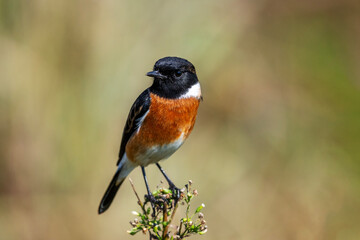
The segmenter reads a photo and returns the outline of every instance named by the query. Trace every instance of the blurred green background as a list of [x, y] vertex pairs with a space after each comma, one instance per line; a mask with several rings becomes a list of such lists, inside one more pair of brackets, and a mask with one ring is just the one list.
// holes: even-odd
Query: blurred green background
[[[131, 211], [138, 209], [129, 182], [125, 182], [109, 211], [101, 216], [97, 215], [98, 204], [114, 172], [122, 131], [130, 106], [140, 93], [151, 84], [151, 79], [144, 76], [158, 59], [165, 56], [182, 56], [195, 64], [202, 86], [204, 100], [200, 106], [197, 123], [191, 136], [181, 149], [162, 165], [179, 187], [192, 179], [200, 194], [195, 203], [206, 203], [204, 212], [209, 228], [208, 234], [191, 239], [272, 239], [276, 240], [303, 239], [359, 239], [360, 231], [360, 5], [358, 0], [278, 1], [226, 0], [222, 1], [138, 0], [72, 0], [52, 1], [0, 0], [0, 240], [114, 239], [148, 239], [141, 235], [130, 237], [126, 232], [130, 227]], [[139, 168], [130, 175], [141, 195], [146, 192]], [[152, 189], [160, 182], [161, 175], [154, 165], [147, 169]]]

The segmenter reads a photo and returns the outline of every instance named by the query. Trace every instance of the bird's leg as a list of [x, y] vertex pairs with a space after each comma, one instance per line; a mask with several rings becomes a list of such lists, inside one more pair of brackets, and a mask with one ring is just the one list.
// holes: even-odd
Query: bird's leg
[[164, 170], [162, 168], [157, 162], [156, 164], [157, 166], [167, 181], [169, 185], [169, 187], [173, 194], [174, 197], [175, 195], [175, 206], [180, 197], [180, 189], [175, 186], [175, 185], [169, 178], [166, 174]]
[[145, 167], [143, 166], [141, 166], [142, 172], [144, 179], [147, 190], [148, 195], [144, 196], [148, 199], [152, 206], [153, 212], [153, 216], [155, 216], [155, 206], [154, 204], [156, 203], [156, 199], [155, 198], [150, 191], [148, 184], [147, 178], [146, 176]]

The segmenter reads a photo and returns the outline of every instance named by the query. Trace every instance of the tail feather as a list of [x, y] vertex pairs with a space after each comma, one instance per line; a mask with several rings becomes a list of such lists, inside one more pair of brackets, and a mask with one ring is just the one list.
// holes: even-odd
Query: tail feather
[[116, 172], [107, 189], [102, 199], [99, 207], [98, 212], [100, 214], [106, 211], [110, 206], [118, 190], [125, 179], [125, 177], [121, 179], [119, 179], [120, 171], [121, 173], [121, 168], [119, 168]]
[[100, 214], [106, 211], [110, 206], [118, 190], [125, 179], [129, 174], [137, 165], [134, 163], [128, 160], [126, 154], [125, 154], [120, 162], [119, 166], [107, 189], [102, 199], [99, 207], [98, 212]]

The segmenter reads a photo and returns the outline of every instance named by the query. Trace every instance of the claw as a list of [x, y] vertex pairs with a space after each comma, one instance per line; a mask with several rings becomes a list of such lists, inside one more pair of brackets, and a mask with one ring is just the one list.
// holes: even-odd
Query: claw
[[145, 197], [146, 201], [150, 202], [153, 210], [152, 216], [155, 217], [156, 213], [155, 208], [155, 206], [157, 202], [156, 198], [151, 194], [147, 195], [145, 195]]
[[175, 202], [174, 206], [176, 205], [180, 198], [181, 194], [181, 192], [179, 188], [178, 188], [174, 185], [170, 186], [169, 187], [169, 188], [172, 192], [172, 194], [174, 198]]
[[146, 201], [147, 201], [153, 204], [156, 204], [157, 202], [156, 198], [151, 194], [149, 195], [146, 194], [145, 197]]

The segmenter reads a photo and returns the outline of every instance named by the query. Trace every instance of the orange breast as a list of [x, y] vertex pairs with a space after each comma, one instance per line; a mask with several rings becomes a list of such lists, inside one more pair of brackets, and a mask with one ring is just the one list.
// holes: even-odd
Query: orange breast
[[[154, 145], [164, 145], [176, 141], [181, 135], [185, 140], [192, 130], [194, 125], [199, 104], [199, 99], [194, 98], [176, 99], [165, 99], [151, 93], [150, 95], [151, 99], [151, 103], [149, 112], [146, 116], [139, 131], [130, 139], [126, 147], [126, 153], [128, 158], [133, 162], [137, 162], [137, 156], [141, 155]], [[137, 164], [145, 164], [140, 162]]]

